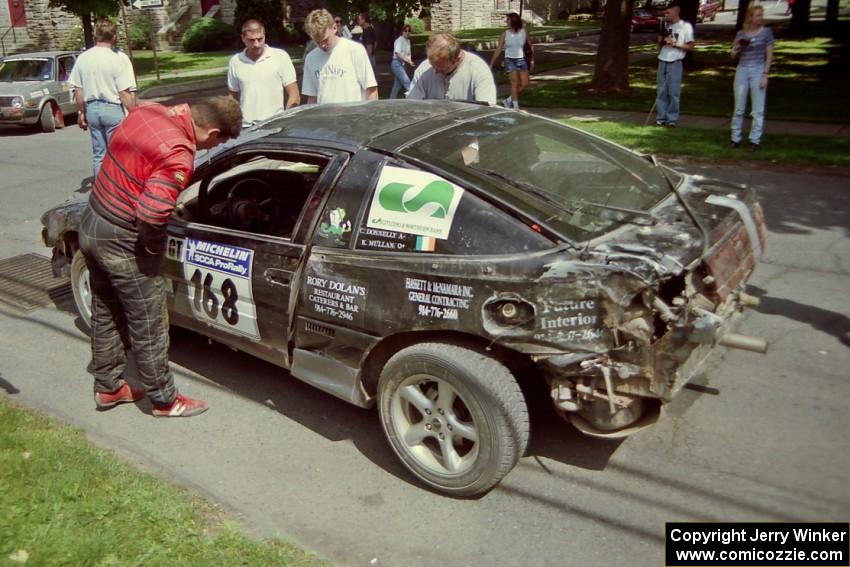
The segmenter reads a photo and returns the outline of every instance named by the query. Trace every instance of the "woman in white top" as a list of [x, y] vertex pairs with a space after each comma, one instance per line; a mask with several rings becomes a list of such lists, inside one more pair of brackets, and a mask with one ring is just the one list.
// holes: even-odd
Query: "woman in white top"
[[[507, 15], [506, 22], [508, 29], [501, 35], [498, 47], [493, 54], [490, 65], [491, 69], [504, 48], [505, 58], [505, 72], [508, 74], [511, 86], [511, 94], [503, 103], [506, 108], [519, 109], [519, 96], [529, 85], [529, 71], [533, 66], [533, 50], [531, 43], [523, 26], [522, 20], [518, 14], [512, 12]], [[528, 57], [526, 57], [526, 43], [528, 43], [529, 51]]]
[[411, 56], [411, 44], [409, 39], [411, 28], [409, 25], [404, 25], [401, 34], [394, 42], [393, 55], [391, 66], [391, 70], [395, 78], [389, 98], [394, 99], [397, 95], [400, 88], [403, 87], [405, 96], [410, 86], [410, 79], [403, 65], [408, 64], [412, 67], [414, 66]]

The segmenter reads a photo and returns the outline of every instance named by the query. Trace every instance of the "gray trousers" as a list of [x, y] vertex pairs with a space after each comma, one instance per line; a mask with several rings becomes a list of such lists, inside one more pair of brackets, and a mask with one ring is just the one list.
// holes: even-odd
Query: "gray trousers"
[[145, 252], [138, 239], [138, 234], [109, 222], [87, 207], [82, 218], [79, 239], [89, 269], [92, 298], [92, 332], [91, 341], [92, 359], [87, 370], [94, 376], [96, 392], [111, 392], [118, 388], [121, 376], [127, 365], [127, 348], [132, 352], [139, 378], [152, 402], [163, 406], [173, 402], [176, 392], [168, 361], [169, 343], [169, 327], [166, 303], [165, 280], [161, 273], [165, 254], [151, 255]]

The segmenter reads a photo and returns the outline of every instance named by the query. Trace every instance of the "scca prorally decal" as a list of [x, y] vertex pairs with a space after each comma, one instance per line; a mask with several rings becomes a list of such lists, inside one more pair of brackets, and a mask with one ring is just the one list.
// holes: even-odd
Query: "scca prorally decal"
[[253, 250], [209, 241], [187, 238], [185, 241], [183, 262], [184, 276], [188, 283], [188, 296], [193, 315], [198, 319], [232, 333], [243, 335], [253, 338], [259, 338], [256, 316], [256, 310], [252, 290], [252, 280]]
[[415, 170], [386, 166], [382, 171], [372, 199], [367, 222], [368, 227], [442, 239], [448, 238], [458, 205], [464, 193], [463, 189], [433, 174]]

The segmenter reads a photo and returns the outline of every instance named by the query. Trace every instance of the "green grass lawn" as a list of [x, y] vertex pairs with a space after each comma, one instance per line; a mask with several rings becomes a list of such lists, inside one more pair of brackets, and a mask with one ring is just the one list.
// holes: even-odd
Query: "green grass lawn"
[[762, 162], [773, 162], [781, 164], [827, 165], [850, 166], [850, 138], [811, 136], [789, 136], [765, 134], [760, 148], [755, 152], [748, 152], [744, 144], [738, 149], [728, 148], [729, 134], [727, 129], [719, 130], [682, 127], [673, 129], [605, 121], [593, 122], [574, 120], [564, 120], [565, 123], [590, 132], [641, 152], [660, 155], [692, 156], [707, 160], [740, 160]]
[[[796, 120], [813, 122], [850, 123], [850, 113], [838, 111], [850, 98], [850, 55], [848, 34], [829, 37], [816, 37], [805, 39], [779, 38], [775, 46], [775, 59], [768, 88], [766, 119]], [[649, 111], [655, 97], [657, 62], [652, 58], [632, 64], [630, 71], [630, 92], [600, 95], [590, 89], [591, 77], [549, 82], [529, 89], [522, 97], [525, 106], [592, 108], [622, 110]], [[735, 69], [728, 55], [729, 41], [702, 43], [686, 70], [682, 90], [682, 114], [730, 116], [734, 105], [732, 87]], [[845, 46], [838, 38], [844, 38]]]
[[316, 566], [325, 564], [295, 546], [277, 541], [255, 542], [243, 535], [238, 526], [213, 506], [151, 475], [138, 472], [125, 465], [109, 452], [93, 448], [79, 431], [56, 424], [33, 411], [21, 409], [0, 398], [0, 559], [1, 565], [95, 565], [99, 566], [138, 565], [171, 567], [176, 565], [205, 567], [214, 565], [267, 566]]
[[[164, 79], [173, 71], [185, 72], [190, 71], [199, 71], [227, 67], [230, 59], [239, 49], [235, 48], [225, 51], [194, 53], [188, 53], [180, 51], [166, 52], [156, 52], [161, 75]], [[137, 77], [154, 74], [155, 70], [152, 51], [143, 50], [141, 51], [133, 51], [133, 65]], [[285, 49], [294, 62], [300, 62], [303, 57], [303, 46], [285, 46]]]

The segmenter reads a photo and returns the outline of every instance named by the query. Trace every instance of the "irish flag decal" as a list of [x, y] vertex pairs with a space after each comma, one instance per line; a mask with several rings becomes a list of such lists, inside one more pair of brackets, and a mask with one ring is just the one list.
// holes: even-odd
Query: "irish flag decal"
[[417, 236], [415, 249], [418, 251], [425, 251], [432, 252], [435, 250], [436, 240], [434, 237], [421, 236]]
[[418, 235], [425, 238], [417, 239], [416, 249], [434, 251], [434, 239], [448, 239], [456, 210], [464, 193], [463, 189], [435, 175], [421, 171], [389, 166], [382, 169], [370, 206], [367, 223], [367, 227]]

